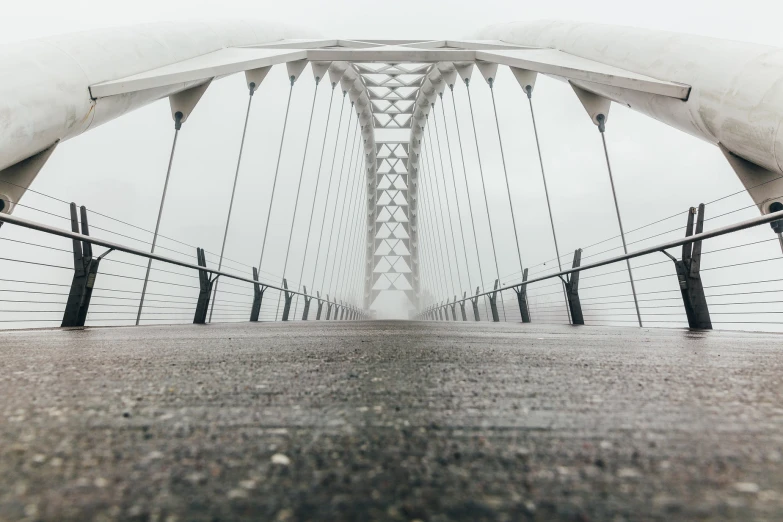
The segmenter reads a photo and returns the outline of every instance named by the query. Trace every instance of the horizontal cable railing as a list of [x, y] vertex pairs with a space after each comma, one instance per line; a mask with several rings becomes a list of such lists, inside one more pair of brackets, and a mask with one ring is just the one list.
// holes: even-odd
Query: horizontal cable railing
[[[753, 278], [756, 267], [768, 264], [783, 263], [777, 237], [761, 239], [737, 232], [780, 219], [781, 213], [751, 218], [741, 223], [724, 224], [741, 212], [755, 213], [755, 205], [726, 210], [703, 220], [713, 225], [723, 226], [691, 238], [684, 238], [684, 226], [664, 230], [627, 242], [638, 249], [624, 256], [607, 257], [621, 249], [621, 245], [611, 246], [608, 240], [593, 244], [610, 246], [591, 254], [581, 256], [581, 266], [573, 271], [565, 268], [571, 266], [573, 254], [562, 257], [564, 270], [560, 273], [550, 260], [530, 267], [526, 286], [527, 306], [532, 322], [541, 323], [568, 324], [570, 312], [564, 293], [562, 279], [577, 271], [581, 273], [578, 291], [585, 324], [627, 326], [637, 324], [637, 316], [626, 267], [613, 264], [631, 258], [642, 322], [646, 326], [680, 327], [689, 325], [674, 264], [670, 258], [655, 259], [649, 255], [705, 239], [716, 238], [705, 246], [701, 256], [704, 292], [712, 322], [715, 326], [750, 325], [760, 329], [783, 330], [783, 300], [766, 294], [780, 294], [777, 288], [783, 288], [783, 280]], [[497, 304], [500, 320], [510, 321], [521, 321], [521, 315], [517, 296], [508, 290], [521, 288], [518, 272], [507, 275], [502, 282]], [[480, 307], [480, 320], [492, 320], [492, 316]], [[652, 223], [662, 225], [682, 213]], [[485, 289], [480, 296], [491, 295], [492, 289]], [[737, 292], [720, 291], [728, 286]], [[773, 290], [769, 284], [779, 284]], [[594, 266], [584, 262], [588, 258]], [[662, 238], [670, 241], [658, 243]]]
[[[100, 267], [94, 281], [85, 323], [93, 326], [135, 324], [146, 265], [138, 259], [154, 259], [141, 318], [141, 324], [192, 323], [199, 298], [200, 284], [198, 270], [223, 280], [218, 292], [211, 301], [213, 322], [247, 321], [251, 315], [254, 299], [252, 284], [257, 282], [246, 275], [251, 271], [251, 265], [224, 258], [222, 270], [200, 267], [193, 263], [193, 256], [180, 248], [167, 246], [166, 241], [188, 247], [186, 243], [161, 236], [157, 246], [165, 255], [148, 253], [149, 241], [111, 226], [110, 222], [131, 228], [142, 234], [152, 234], [148, 230], [97, 212], [90, 212], [105, 219], [90, 224], [91, 232], [100, 231], [101, 240], [58, 228], [71, 218], [36, 207], [31, 200], [29, 205], [17, 205], [55, 224], [48, 224], [0, 214], [0, 222], [19, 224], [49, 234], [45, 236], [0, 237], [0, 266], [4, 275], [19, 273], [24, 265], [34, 267], [37, 281], [29, 277], [0, 277], [0, 328], [60, 326], [72, 287], [70, 283], [74, 270], [74, 254], [68, 239], [57, 245], [45, 244], [52, 234], [111, 249], [111, 253], [100, 261]], [[256, 317], [261, 321], [280, 320], [284, 307], [277, 304], [278, 299], [284, 303], [283, 290], [279, 285], [267, 283], [262, 279], [278, 281], [283, 277], [262, 271], [258, 283], [265, 291]], [[327, 307], [338, 306], [345, 319], [359, 310], [348, 303], [338, 303], [311, 295], [312, 303], [308, 317], [315, 320], [318, 301], [324, 303], [322, 318], [326, 318]], [[298, 281], [288, 281], [288, 296], [304, 296]], [[217, 266], [217, 254], [205, 252], [205, 258]], [[289, 312], [290, 321], [301, 319], [303, 305], [299, 305], [298, 318]], [[59, 204], [65, 201], [46, 196]]]

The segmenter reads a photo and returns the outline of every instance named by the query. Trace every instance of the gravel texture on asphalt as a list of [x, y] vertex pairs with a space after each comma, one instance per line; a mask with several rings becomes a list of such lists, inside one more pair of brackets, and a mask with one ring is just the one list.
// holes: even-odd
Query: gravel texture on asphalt
[[783, 341], [781, 335], [673, 330], [476, 323], [310, 321], [306, 323], [258, 323], [0, 332], [0, 520], [302, 521], [307, 520], [475, 521], [508, 520], [783, 520]]

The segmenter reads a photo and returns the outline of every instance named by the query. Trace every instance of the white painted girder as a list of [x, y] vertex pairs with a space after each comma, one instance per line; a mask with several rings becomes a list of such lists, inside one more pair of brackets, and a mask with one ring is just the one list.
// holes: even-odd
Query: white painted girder
[[[618, 103], [713, 144], [768, 171], [783, 174], [783, 49], [761, 45], [686, 34], [601, 24], [553, 21], [511, 23], [485, 28], [477, 37], [499, 39], [512, 44], [558, 49], [568, 54], [634, 73], [659, 78], [690, 86], [690, 93], [686, 100], [585, 79], [569, 79], [577, 87]], [[768, 211], [774, 201], [783, 202], [776, 187], [769, 183], [765, 191], [754, 191], [750, 194], [763, 213]], [[747, 172], [736, 171], [745, 184], [750, 181]]]

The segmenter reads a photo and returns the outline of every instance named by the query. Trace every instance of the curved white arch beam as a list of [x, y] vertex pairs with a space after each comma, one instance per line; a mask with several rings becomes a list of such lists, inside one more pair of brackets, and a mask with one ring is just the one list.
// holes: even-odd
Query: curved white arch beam
[[224, 48], [260, 44], [287, 38], [316, 36], [312, 32], [302, 29], [292, 30], [272, 23], [230, 22], [210, 22], [155, 23], [137, 26], [84, 32], [41, 39], [0, 47], [0, 134], [0, 170], [45, 149], [57, 140], [65, 140], [121, 115], [186, 87], [182, 85], [138, 92], [105, 100], [92, 100], [89, 87], [206, 54]]
[[[27, 187], [38, 171], [18, 163], [45, 151], [39, 158], [47, 155], [56, 143], [69, 139], [132, 110], [202, 82], [195, 81], [163, 86], [100, 99], [92, 99], [89, 87], [203, 55], [225, 48], [262, 44], [294, 37], [304, 38], [317, 36], [310, 30], [289, 28], [271, 23], [236, 21], [158, 23], [83, 32], [0, 46], [0, 134], [0, 174], [10, 166], [15, 180]], [[25, 189], [0, 187], [0, 193], [16, 203]], [[37, 165], [41, 161], [27, 163]]]
[[[596, 24], [550, 21], [538, 21], [492, 26], [479, 32], [478, 37], [500, 40], [509, 44], [555, 49], [582, 58], [642, 75], [691, 86], [691, 92], [687, 100], [584, 80], [570, 81], [579, 87], [624, 105], [692, 135], [719, 146], [748, 190], [766, 181], [778, 178], [783, 170], [783, 49], [754, 44], [669, 32]], [[767, 213], [772, 202], [783, 201], [783, 180], [778, 179], [749, 191], [762, 212]]]

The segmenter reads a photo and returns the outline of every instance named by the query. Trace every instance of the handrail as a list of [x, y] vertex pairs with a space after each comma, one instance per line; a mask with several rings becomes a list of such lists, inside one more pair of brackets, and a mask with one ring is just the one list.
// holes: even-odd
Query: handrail
[[148, 252], [109, 241], [40, 223], [0, 212], [0, 223], [6, 223], [63, 237], [76, 240], [143, 257], [191, 269], [210, 273], [215, 275], [229, 278], [253, 284], [259, 284], [265, 287], [292, 294], [314, 298], [318, 301], [341, 306], [336, 302], [323, 299], [300, 292], [286, 289], [262, 282], [258, 280], [200, 266], [196, 264], [188, 263], [164, 256]]
[[[589, 264], [534, 278], [521, 283], [505, 286], [454, 301], [460, 303], [468, 301], [474, 298], [524, 286], [550, 279], [619, 262], [657, 252], [663, 252], [664, 250], [746, 229], [779, 220], [783, 220], [783, 210], [764, 215], [715, 229], [657, 245]], [[445, 305], [429, 307], [427, 311], [445, 307]]]

